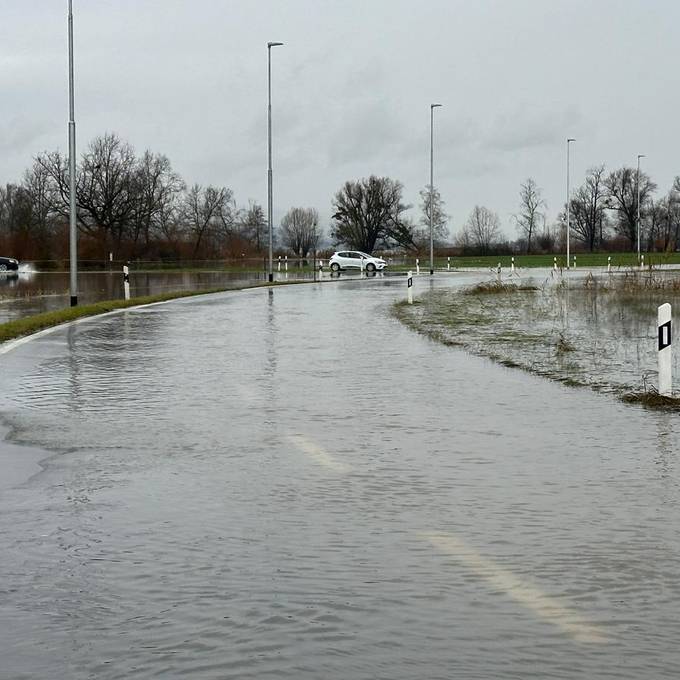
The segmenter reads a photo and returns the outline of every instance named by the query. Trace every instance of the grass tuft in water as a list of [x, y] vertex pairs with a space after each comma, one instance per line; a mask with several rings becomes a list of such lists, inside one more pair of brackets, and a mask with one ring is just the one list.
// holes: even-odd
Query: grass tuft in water
[[555, 344], [555, 350], [557, 354], [562, 354], [574, 352], [576, 351], [576, 347], [567, 339], [564, 332], [560, 332], [558, 336], [557, 340]]
[[655, 388], [651, 387], [640, 391], [627, 393], [621, 396], [621, 400], [626, 403], [631, 403], [640, 404], [648, 408], [660, 410], [680, 410], [680, 396], [671, 396], [661, 395]]
[[465, 294], [470, 295], [508, 294], [524, 291], [536, 291], [539, 289], [534, 285], [528, 284], [505, 283], [497, 281], [485, 281], [465, 290]]

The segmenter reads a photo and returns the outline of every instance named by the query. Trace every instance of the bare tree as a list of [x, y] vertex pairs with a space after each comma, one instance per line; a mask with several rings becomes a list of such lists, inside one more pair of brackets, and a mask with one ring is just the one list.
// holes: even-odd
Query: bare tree
[[546, 207], [545, 201], [542, 198], [540, 189], [532, 178], [528, 178], [521, 186], [520, 191], [520, 211], [515, 217], [518, 229], [522, 235], [526, 240], [526, 252], [530, 254], [532, 246], [532, 239], [535, 235], [539, 224], [542, 220], [543, 216], [541, 209]]
[[[607, 175], [605, 182], [608, 198], [609, 208], [615, 212], [617, 216], [614, 225], [614, 231], [629, 240], [631, 248], [635, 248], [637, 241], [637, 211], [638, 205], [637, 198], [638, 190], [636, 169], [628, 167], [623, 167]], [[640, 212], [641, 229], [644, 220], [646, 207], [652, 194], [656, 191], [657, 185], [642, 171], [639, 178]]]
[[481, 254], [486, 254], [490, 252], [494, 245], [500, 241], [500, 221], [498, 215], [491, 210], [483, 206], [475, 206], [473, 210], [468, 218], [458, 239], [458, 243], [464, 247], [472, 249]]
[[263, 248], [263, 237], [267, 223], [262, 205], [251, 201], [248, 207], [244, 212], [241, 227], [241, 233], [242, 237], [251, 242], [259, 252]]
[[161, 233], [160, 222], [162, 217], [170, 211], [178, 196], [184, 189], [184, 183], [180, 176], [173, 171], [170, 161], [166, 156], [154, 154], [147, 150], [138, 161], [134, 170], [134, 179], [131, 195], [133, 203], [132, 219], [133, 227], [132, 237], [135, 248], [141, 235], [144, 250], [148, 251], [151, 238], [154, 232]]
[[230, 221], [229, 210], [232, 199], [232, 192], [224, 187], [220, 188], [212, 186], [202, 187], [195, 183], [188, 191], [184, 197], [181, 215], [194, 239], [193, 256], [197, 256], [202, 246], [206, 249], [215, 251], [217, 241], [220, 233]]
[[402, 194], [403, 188], [400, 182], [386, 177], [371, 176], [367, 179], [346, 182], [336, 194], [333, 202], [334, 210], [331, 234], [336, 243], [344, 243], [351, 247], [371, 253], [378, 243], [394, 243], [407, 247], [413, 247], [413, 226], [403, 217], [403, 213], [411, 207], [402, 203]]
[[[584, 184], [575, 192], [570, 202], [570, 229], [575, 238], [586, 246], [590, 252], [603, 243], [604, 235], [607, 225], [606, 209], [607, 205], [607, 192], [604, 182], [605, 167], [602, 165], [588, 170]], [[566, 215], [561, 215], [563, 222], [566, 227]]]
[[544, 214], [543, 219], [543, 223], [541, 231], [536, 233], [535, 242], [540, 250], [546, 253], [551, 253], [555, 251], [558, 238], [558, 228], [547, 223]]
[[319, 216], [317, 210], [313, 208], [303, 208], [297, 207], [291, 209], [286, 213], [281, 221], [280, 231], [283, 245], [291, 249], [299, 258], [306, 258], [311, 251], [316, 248], [321, 235], [321, 230], [319, 226]]
[[444, 202], [438, 189], [434, 188], [431, 195], [429, 184], [425, 188], [420, 191], [421, 202], [420, 206], [421, 212], [420, 223], [420, 227], [417, 231], [415, 239], [420, 243], [429, 243], [430, 213], [430, 202], [432, 202], [432, 213], [433, 239], [436, 244], [441, 244], [447, 241], [449, 237], [447, 225], [449, 217], [444, 210]]

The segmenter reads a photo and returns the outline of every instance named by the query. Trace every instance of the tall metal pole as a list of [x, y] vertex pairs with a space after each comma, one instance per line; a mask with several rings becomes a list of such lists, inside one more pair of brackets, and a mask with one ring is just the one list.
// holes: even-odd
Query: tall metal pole
[[637, 238], [637, 246], [638, 266], [641, 262], [641, 249], [640, 226], [640, 184], [639, 180], [640, 170], [640, 159], [646, 156], [640, 153], [637, 157], [636, 188], [637, 200], [637, 216], [636, 220]]
[[567, 205], [566, 212], [566, 246], [567, 268], [568, 270], [570, 267], [570, 143], [576, 140], [572, 138], [567, 138], [567, 161], [566, 194], [566, 201]]
[[70, 205], [69, 209], [70, 219], [70, 306], [77, 306], [78, 292], [77, 287], [77, 232], [76, 209], [76, 130], [74, 114], [74, 71], [73, 48], [73, 23], [72, 0], [69, 0], [68, 13], [68, 37], [69, 59], [69, 122], [68, 126], [69, 146], [69, 191]]
[[429, 212], [430, 244], [430, 276], [434, 274], [433, 241], [433, 228], [434, 206], [433, 166], [433, 114], [434, 108], [443, 106], [440, 104], [430, 104], [431, 119], [430, 132], [430, 189]]
[[273, 177], [272, 168], [272, 132], [271, 109], [271, 48], [277, 46], [284, 45], [280, 42], [267, 42], [268, 54], [268, 217], [269, 239], [268, 266], [268, 281], [273, 283], [273, 192], [272, 181]]

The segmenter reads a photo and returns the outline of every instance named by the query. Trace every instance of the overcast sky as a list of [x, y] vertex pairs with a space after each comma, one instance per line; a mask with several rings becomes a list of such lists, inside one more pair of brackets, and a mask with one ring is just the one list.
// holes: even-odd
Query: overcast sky
[[[314, 206], [327, 224], [333, 195], [345, 180], [378, 174], [402, 181], [407, 201], [417, 207], [420, 191], [429, 181], [429, 105], [435, 101], [445, 106], [435, 111], [435, 185], [442, 191], [454, 236], [476, 203], [498, 211], [507, 236], [516, 236], [512, 215], [517, 211], [519, 184], [531, 175], [543, 190], [551, 221], [564, 202], [566, 169], [565, 139], [572, 136], [572, 185], [579, 185], [588, 166], [603, 163], [609, 168], [635, 164], [637, 153], [644, 153], [643, 166], [665, 193], [680, 168], [676, 147], [680, 93], [678, 82], [680, 7], [679, 0], [284, 0], [75, 0], [76, 117], [80, 151], [93, 136], [112, 130], [141, 150], [165, 153], [188, 183], [227, 185], [243, 206], [251, 199], [267, 205], [267, 40], [286, 43], [273, 50], [274, 209], [276, 221], [291, 206]], [[67, 147], [67, 0], [0, 0], [0, 183], [18, 180], [36, 152]]]

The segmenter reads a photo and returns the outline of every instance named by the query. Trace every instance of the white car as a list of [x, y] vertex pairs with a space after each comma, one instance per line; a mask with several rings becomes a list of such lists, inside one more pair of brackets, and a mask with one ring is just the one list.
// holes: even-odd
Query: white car
[[360, 251], [338, 251], [333, 254], [329, 261], [329, 264], [332, 271], [336, 272], [342, 269], [352, 269], [350, 268], [363, 269], [370, 272], [384, 269], [387, 264], [385, 260], [372, 256]]

